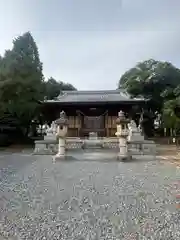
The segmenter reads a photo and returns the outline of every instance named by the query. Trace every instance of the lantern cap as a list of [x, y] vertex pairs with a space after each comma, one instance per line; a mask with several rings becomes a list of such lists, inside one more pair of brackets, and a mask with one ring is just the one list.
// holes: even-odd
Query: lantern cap
[[131, 121], [130, 120], [126, 118], [123, 111], [122, 110], [118, 112], [118, 118], [116, 120], [116, 124], [127, 124]]
[[60, 118], [56, 120], [55, 119], [55, 124], [59, 125], [63, 125], [67, 126], [68, 124], [68, 119], [66, 113], [63, 111], [61, 111], [60, 114]]

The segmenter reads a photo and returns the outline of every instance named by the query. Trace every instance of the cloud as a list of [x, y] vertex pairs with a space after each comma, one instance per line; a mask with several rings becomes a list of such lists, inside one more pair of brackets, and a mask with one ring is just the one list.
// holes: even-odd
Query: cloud
[[[179, 48], [180, 32], [180, 28], [178, 24], [180, 17], [178, 10], [180, 6], [179, 0], [161, 0], [157, 1], [139, 0], [134, 1], [130, 0], [114, 0], [110, 2], [107, 0], [90, 1], [78, 0], [74, 1], [70, 0], [32, 1], [26, 0], [18, 0], [18, 4], [6, 13], [8, 30], [0, 35], [2, 42], [0, 48], [0, 52], [4, 49], [9, 47], [13, 36], [27, 30], [31, 30], [34, 37], [38, 45], [41, 59], [44, 65], [44, 73], [46, 77], [52, 76], [59, 80], [72, 83], [79, 89], [112, 89], [116, 88], [119, 78], [125, 71], [134, 66], [137, 62], [152, 58], [159, 60], [163, 60], [170, 61], [177, 66], [179, 66], [179, 58], [180, 52]], [[0, 21], [2, 25], [3, 16], [0, 9]], [[22, 2], [21, 7], [17, 6]], [[9, 3], [13, 1], [5, 0]]]
[[[77, 87], [83, 89], [106, 88], [108, 89], [115, 88], [121, 74], [122, 74], [129, 68], [136, 64], [136, 62], [151, 58], [173, 61], [179, 54], [177, 50], [179, 44], [178, 39], [178, 34], [174, 32], [169, 33], [168, 31], [164, 32], [156, 32], [148, 31], [144, 32], [127, 32], [121, 33], [115, 32], [112, 34], [93, 33], [93, 32], [85, 34], [86, 33], [71, 36], [64, 33], [64, 37], [61, 37], [61, 42], [59, 48], [62, 50], [57, 52], [56, 47], [58, 44], [55, 39], [47, 40], [50, 42], [54, 42], [54, 46], [49, 51], [45, 63], [49, 62], [48, 66], [44, 65], [47, 70], [51, 60], [59, 63], [59, 69], [54, 66], [53, 73], [56, 78], [60, 77], [65, 80], [68, 81], [72, 80]], [[72, 42], [70, 39], [74, 39], [74, 45]], [[76, 45], [78, 38], [80, 41]]]

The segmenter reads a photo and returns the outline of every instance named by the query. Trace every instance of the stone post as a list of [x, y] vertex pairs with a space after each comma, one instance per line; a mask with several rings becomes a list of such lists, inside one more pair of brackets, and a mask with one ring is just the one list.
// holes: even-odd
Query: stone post
[[55, 121], [55, 123], [57, 126], [57, 131], [56, 136], [58, 140], [58, 152], [54, 157], [53, 159], [54, 161], [64, 159], [65, 157], [66, 138], [68, 130], [68, 120], [65, 112], [63, 111], [61, 112], [60, 113], [60, 118]]
[[128, 152], [127, 137], [129, 133], [128, 126], [129, 120], [125, 118], [124, 112], [120, 111], [118, 114], [118, 117], [116, 121], [117, 127], [117, 132], [114, 134], [118, 137], [119, 141], [119, 148], [118, 159], [121, 160], [128, 160], [130, 157]]

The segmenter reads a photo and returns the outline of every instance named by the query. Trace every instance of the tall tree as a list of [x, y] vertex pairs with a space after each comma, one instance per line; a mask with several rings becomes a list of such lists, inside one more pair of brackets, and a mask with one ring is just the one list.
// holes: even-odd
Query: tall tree
[[76, 90], [76, 88], [72, 85], [68, 83], [65, 83], [61, 81], [57, 81], [53, 78], [51, 78], [53, 77], [49, 78], [47, 82], [45, 82], [45, 86], [46, 90], [45, 94], [47, 99], [53, 99], [57, 97], [60, 93], [61, 91], [66, 90]]
[[162, 106], [165, 99], [171, 99], [174, 95], [175, 90], [180, 83], [180, 70], [171, 64], [172, 63], [157, 61], [151, 59], [146, 61], [138, 63], [135, 67], [130, 69], [129, 71], [125, 72], [120, 79], [118, 86], [124, 88], [133, 96], [142, 96], [146, 98], [151, 99], [153, 104], [155, 108], [160, 109]]
[[13, 41], [13, 46], [12, 50], [6, 51], [5, 55], [2, 61], [0, 68], [0, 95], [1, 109], [17, 119], [22, 127], [26, 128], [27, 132], [31, 121], [35, 114], [40, 100], [43, 100], [44, 96], [43, 86], [44, 80], [42, 70], [42, 64], [40, 60], [37, 46], [30, 32], [28, 32], [18, 37]]

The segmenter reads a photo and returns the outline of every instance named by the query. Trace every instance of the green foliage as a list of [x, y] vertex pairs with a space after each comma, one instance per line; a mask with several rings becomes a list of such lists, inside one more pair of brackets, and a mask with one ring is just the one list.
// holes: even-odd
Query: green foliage
[[51, 77], [51, 79], [50, 77], [46, 83], [45, 81], [46, 94], [46, 98], [49, 99], [54, 99], [59, 95], [61, 91], [66, 90], [76, 90], [74, 86], [68, 83], [65, 83], [61, 81], [59, 82], [55, 80], [55, 79]]
[[23, 134], [27, 134], [30, 126], [31, 121], [34, 119], [38, 119], [40, 103], [46, 96], [48, 99], [52, 99], [58, 96], [61, 90], [73, 90], [75, 89], [72, 85], [67, 83], [59, 82], [52, 78], [45, 82], [42, 70], [43, 70], [39, 55], [38, 49], [36, 44], [30, 32], [26, 32], [21, 36], [17, 37], [13, 42], [13, 46], [11, 50], [7, 50], [2, 58], [0, 55], [0, 130], [2, 133], [3, 129], [19, 129]]
[[35, 42], [29, 31], [13, 41], [13, 46], [12, 50], [6, 51], [5, 55], [2, 61], [0, 68], [0, 93], [1, 111], [9, 113], [12, 116], [17, 118], [21, 122], [22, 126], [30, 122], [34, 115], [40, 100], [43, 100], [44, 96], [43, 87], [43, 82], [44, 80], [42, 70], [42, 63], [40, 62], [38, 50]]
[[175, 112], [175, 109], [178, 104], [179, 106], [179, 99], [172, 99], [174, 100], [169, 100], [164, 103], [163, 110], [163, 119], [164, 127], [169, 128], [175, 129], [176, 130], [180, 128], [180, 120], [177, 116]]
[[163, 119], [164, 127], [173, 129], [176, 131], [180, 129], [180, 85], [178, 85], [174, 90], [170, 89], [167, 88], [163, 93], [162, 95], [164, 98], [164, 104], [162, 110], [163, 115]]
[[163, 104], [164, 100], [168, 100], [173, 98], [178, 91], [180, 82], [180, 70], [172, 65], [171, 63], [165, 62], [156, 61], [152, 59], [146, 61], [138, 63], [135, 67], [126, 72], [121, 78], [119, 82], [118, 87], [124, 88], [129, 93], [133, 96], [140, 96], [151, 100], [157, 109], [161, 109]]
[[179, 97], [180, 95], [180, 83], [174, 90], [173, 92], [175, 97]]
[[138, 63], [135, 67], [127, 71], [121, 78], [118, 85], [119, 88], [124, 88], [131, 96], [136, 97], [143, 97], [150, 100], [149, 104], [151, 104], [151, 109], [162, 113], [162, 118], [164, 127], [169, 128], [176, 130], [176, 131], [180, 129], [180, 70], [171, 64], [172, 63], [157, 61], [151, 59], [146, 61]]

